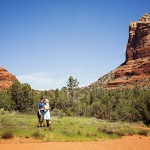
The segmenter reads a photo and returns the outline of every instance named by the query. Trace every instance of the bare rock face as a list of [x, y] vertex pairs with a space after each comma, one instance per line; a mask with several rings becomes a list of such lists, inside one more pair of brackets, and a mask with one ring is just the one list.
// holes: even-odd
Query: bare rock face
[[150, 88], [150, 14], [148, 14], [146, 13], [143, 17], [136, 22], [132, 22], [129, 27], [129, 37], [127, 45], [126, 54], [126, 60], [124, 64], [114, 71], [114, 79], [110, 82], [107, 83], [107, 87], [108, 89], [125, 88], [123, 87], [133, 88], [136, 86], [135, 85], [140, 87], [143, 88]]
[[2, 90], [10, 87], [15, 80], [16, 82], [17, 78], [15, 76], [10, 73], [5, 69], [1, 67], [0, 68], [0, 91], [2, 91]]
[[129, 37], [127, 46], [126, 55], [126, 62], [128, 62], [130, 60], [135, 60], [139, 58], [144, 58], [150, 56], [150, 14], [147, 14], [147, 13], [137, 22], [132, 22], [129, 27]]
[[101, 87], [101, 88], [110, 90], [115, 89], [129, 88], [131, 89], [137, 86], [141, 88], [143, 88], [150, 89], [150, 14], [146, 13], [140, 20], [136, 22], [132, 22], [129, 27], [129, 37], [126, 50], [126, 58], [125, 63], [124, 63], [120, 66], [106, 75], [101, 78], [97, 81], [89, 86], [90, 90], [92, 88]]

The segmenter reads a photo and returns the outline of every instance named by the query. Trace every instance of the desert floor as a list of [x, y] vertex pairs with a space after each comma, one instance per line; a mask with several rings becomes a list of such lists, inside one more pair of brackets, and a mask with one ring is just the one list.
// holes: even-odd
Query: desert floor
[[11, 140], [0, 140], [0, 150], [40, 150], [150, 150], [150, 137], [140, 136], [127, 136], [120, 139], [110, 140], [100, 140], [96, 142], [55, 142], [41, 143], [41, 142], [37, 140], [23, 139], [19, 138], [15, 138]]

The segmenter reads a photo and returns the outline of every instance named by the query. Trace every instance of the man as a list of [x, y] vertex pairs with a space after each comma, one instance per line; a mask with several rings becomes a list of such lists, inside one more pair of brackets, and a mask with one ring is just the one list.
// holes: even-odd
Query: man
[[38, 126], [39, 128], [43, 128], [44, 114], [44, 107], [45, 109], [44, 99], [42, 96], [41, 99], [39, 103], [38, 104], [38, 119], [39, 123]]

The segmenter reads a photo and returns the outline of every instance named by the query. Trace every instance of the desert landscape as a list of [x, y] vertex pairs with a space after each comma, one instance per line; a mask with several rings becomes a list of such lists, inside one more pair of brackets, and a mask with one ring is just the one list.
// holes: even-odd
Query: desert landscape
[[150, 2], [137, 2], [128, 0], [120, 2], [116, 1], [105, 2], [94, 0], [84, 0], [80, 1], [76, 0], [44, 0], [46, 1], [34, 0], [29, 1], [23, 0], [6, 1], [0, 1], [0, 17], [1, 21], [0, 28], [0, 47], [1, 51], [0, 68], [0, 150], [67, 150], [150, 150], [150, 15], [149, 10]]

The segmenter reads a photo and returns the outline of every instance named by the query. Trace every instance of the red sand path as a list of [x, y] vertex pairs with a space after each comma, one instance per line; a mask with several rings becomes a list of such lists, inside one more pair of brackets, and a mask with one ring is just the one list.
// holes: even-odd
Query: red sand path
[[6, 141], [1, 140], [0, 143], [0, 150], [150, 150], [150, 137], [138, 136], [130, 136], [128, 137], [123, 137], [122, 139], [110, 140], [101, 140], [97, 142], [57, 142], [41, 143], [37, 141], [36, 143], [31, 143], [31, 141], [28, 142], [22, 141], [22, 144], [20, 140], [19, 143], [15, 142], [17, 143], [8, 140]]

